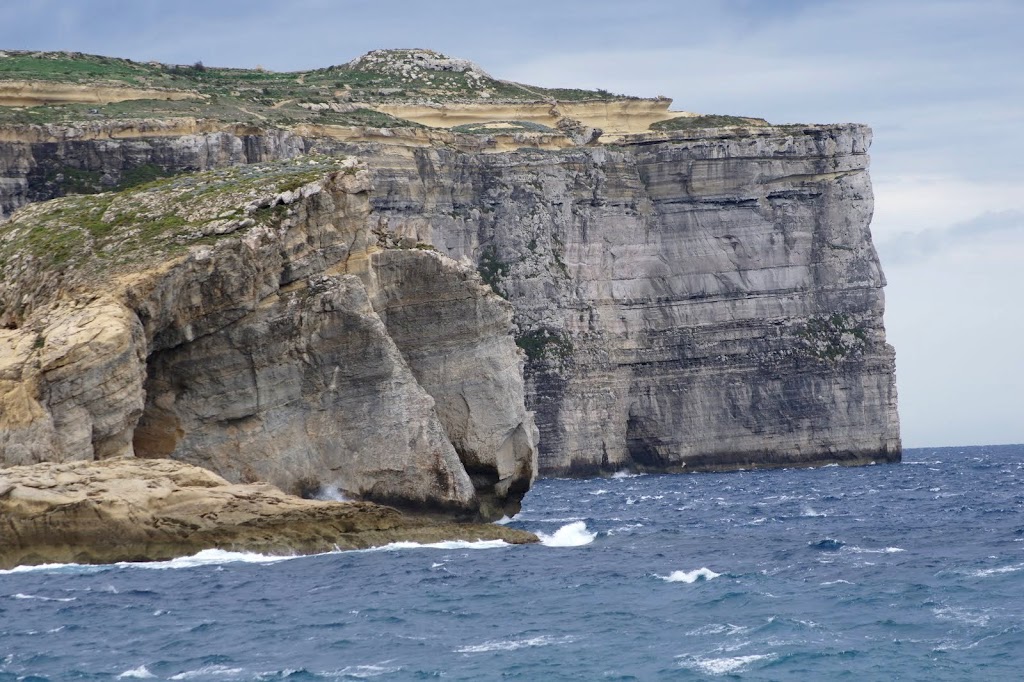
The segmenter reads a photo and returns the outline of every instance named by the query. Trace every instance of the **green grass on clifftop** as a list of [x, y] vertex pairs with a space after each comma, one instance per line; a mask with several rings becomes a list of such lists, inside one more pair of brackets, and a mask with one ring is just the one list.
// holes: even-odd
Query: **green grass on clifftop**
[[214, 242], [224, 234], [237, 234], [259, 224], [276, 222], [284, 213], [269, 207], [247, 214], [243, 208], [254, 202], [267, 204], [274, 196], [304, 186], [336, 170], [356, 172], [345, 159], [313, 156], [280, 162], [242, 166], [157, 180], [119, 192], [65, 197], [27, 206], [0, 225], [0, 275], [9, 282], [28, 271], [38, 274], [53, 269], [105, 272], [183, 252], [190, 245]]
[[[273, 72], [260, 68], [244, 69], [207, 66], [200, 62], [189, 65], [171, 65], [68, 52], [0, 51], [0, 81], [42, 81], [84, 85], [173, 90], [193, 93], [195, 98], [183, 101], [137, 100], [105, 105], [49, 105], [0, 109], [0, 123], [39, 124], [70, 121], [183, 116], [242, 123], [286, 125], [305, 122], [352, 126], [391, 127], [414, 124], [358, 107], [358, 103], [479, 101], [494, 102], [609, 100], [634, 99], [600, 90], [540, 88], [494, 79], [470, 63], [427, 50], [379, 50], [343, 64], [301, 72]], [[310, 105], [332, 104], [351, 111], [310, 111]]]
[[700, 115], [698, 116], [684, 116], [654, 123], [650, 126], [650, 130], [655, 131], [690, 130], [694, 129], [733, 126], [759, 127], [771, 125], [765, 120], [760, 118], [734, 116], [730, 115]]

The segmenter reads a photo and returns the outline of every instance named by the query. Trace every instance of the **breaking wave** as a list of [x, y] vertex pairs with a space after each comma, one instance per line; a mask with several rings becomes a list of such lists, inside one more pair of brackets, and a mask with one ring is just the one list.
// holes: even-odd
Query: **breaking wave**
[[536, 533], [542, 544], [549, 547], [573, 547], [586, 545], [591, 543], [596, 537], [597, 533], [593, 533], [588, 530], [585, 521], [577, 521], [561, 527], [550, 535], [540, 532]]
[[776, 657], [771, 654], [760, 654], [743, 656], [714, 658], [692, 657], [681, 657], [680, 666], [712, 675], [723, 675], [736, 673], [759, 661], [771, 660]]
[[699, 580], [707, 581], [715, 579], [721, 575], [705, 567], [700, 568], [692, 571], [682, 571], [680, 570], [674, 571], [667, 576], [663, 576], [657, 575], [657, 577], [667, 582], [676, 582], [693, 583]]

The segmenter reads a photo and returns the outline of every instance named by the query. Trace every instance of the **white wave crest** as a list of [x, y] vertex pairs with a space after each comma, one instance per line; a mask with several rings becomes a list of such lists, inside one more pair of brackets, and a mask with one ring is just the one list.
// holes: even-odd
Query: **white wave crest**
[[343, 669], [327, 674], [332, 677], [364, 679], [399, 672], [403, 668], [383, 665], [359, 665], [355, 666], [349, 666]]
[[168, 569], [193, 568], [193, 567], [231, 563], [254, 563], [258, 564], [273, 563], [298, 558], [302, 555], [267, 555], [249, 552], [237, 552], [218, 549], [207, 549], [190, 556], [181, 557], [166, 561], [148, 562], [120, 562], [114, 565], [121, 567], [130, 567], [161, 570]]
[[627, 470], [621, 470], [613, 473], [611, 476], [612, 479], [622, 479], [633, 478], [638, 477], [644, 475], [639, 473], [633, 473]]
[[573, 547], [586, 545], [591, 543], [596, 537], [596, 533], [589, 532], [584, 521], [577, 521], [563, 526], [550, 535], [538, 532], [537, 535], [543, 545], [550, 547]]
[[801, 516], [804, 517], [827, 517], [827, 513], [819, 512], [808, 506], [806, 506], [802, 509]]
[[360, 550], [366, 552], [389, 551], [396, 551], [414, 549], [444, 549], [448, 550], [469, 549], [479, 550], [484, 549], [492, 549], [511, 546], [507, 542], [500, 540], [479, 540], [475, 541], [451, 541], [431, 543], [420, 543], [405, 541], [391, 543], [383, 546]]
[[849, 551], [855, 553], [882, 554], [900, 553], [906, 551], [902, 548], [896, 547], [888, 547], [877, 549], [867, 548], [863, 548], [856, 546], [851, 546], [846, 548]]
[[680, 662], [681, 666], [700, 671], [712, 675], [723, 675], [737, 672], [758, 661], [774, 659], [774, 654], [762, 654], [760, 655], [752, 655], [732, 657], [714, 658], [688, 657]]
[[692, 571], [682, 571], [680, 570], [674, 571], [667, 576], [655, 576], [667, 582], [682, 582], [691, 584], [699, 580], [711, 580], [721, 576], [721, 574], [715, 572], [705, 567], [700, 568]]
[[118, 675], [116, 679], [154, 679], [157, 677], [147, 669], [145, 665], [141, 665], [137, 668], [125, 671]]
[[640, 523], [635, 523], [633, 524], [628, 524], [608, 530], [607, 533], [610, 537], [612, 535], [625, 533], [627, 534], [632, 532], [633, 530], [644, 527], [644, 524]]
[[187, 671], [174, 675], [168, 679], [173, 680], [208, 679], [212, 677], [236, 677], [246, 672], [241, 668], [232, 668], [221, 665], [210, 665], [195, 670]]
[[508, 640], [490, 641], [475, 645], [466, 646], [455, 649], [456, 653], [468, 654], [473, 653], [483, 653], [495, 651], [512, 651], [524, 648], [537, 647], [570, 643], [576, 639], [572, 636], [555, 637], [548, 635], [543, 635], [538, 637], [516, 640]]
[[45, 601], [68, 602], [75, 601], [76, 597], [64, 598], [55, 598], [19, 593], [10, 596], [11, 598], [18, 599], [31, 599]]
[[750, 627], [734, 625], [729, 623], [722, 624], [716, 623], [712, 623], [687, 632], [687, 636], [725, 635], [730, 636], [746, 632]]
[[63, 564], [55, 563], [45, 564], [17, 566], [10, 569], [0, 570], [0, 575], [4, 575], [33, 572], [47, 572], [79, 569], [83, 568], [97, 570], [103, 570], [103, 567], [97, 566], [91, 566], [73, 563]]
[[946, 607], [942, 608], [936, 608], [931, 611], [941, 620], [949, 620], [961, 622], [971, 625], [982, 627], [986, 626], [990, 620], [990, 616], [982, 611], [978, 610], [972, 610], [956, 607]]
[[820, 583], [823, 586], [829, 586], [841, 584], [850, 585], [854, 585], [854, 583], [843, 579], [839, 579], [832, 581], [828, 581]]
[[969, 572], [966, 574], [972, 577], [985, 578], [997, 575], [1016, 572], [1024, 570], [1024, 563], [1010, 566], [988, 569], [983, 569]]
[[512, 518], [506, 515], [503, 515], [502, 518], [493, 522], [497, 525], [506, 525], [514, 520]]

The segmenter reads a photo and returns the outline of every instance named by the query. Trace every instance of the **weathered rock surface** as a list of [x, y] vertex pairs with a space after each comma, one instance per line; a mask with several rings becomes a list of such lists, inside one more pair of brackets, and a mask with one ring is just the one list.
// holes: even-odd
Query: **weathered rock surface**
[[0, 468], [0, 568], [43, 563], [99, 563], [164, 560], [211, 548], [279, 554], [299, 554], [370, 547], [396, 541], [434, 542], [444, 540], [503, 540], [515, 544], [537, 541], [532, 534], [498, 525], [476, 524], [443, 524], [404, 516], [394, 509], [369, 503], [318, 501], [287, 495], [269, 484], [235, 485], [204, 469], [168, 459], [126, 459]]
[[900, 455], [893, 350], [884, 339], [882, 275], [869, 233], [873, 197], [867, 171], [870, 131], [862, 125], [718, 129], [636, 136], [619, 145], [552, 152], [529, 151], [487, 156], [432, 149], [383, 149], [369, 162], [375, 188], [370, 218], [400, 238], [430, 243], [451, 257], [472, 259], [490, 283], [515, 305], [518, 343], [527, 351], [528, 402], [541, 432], [540, 471], [547, 474], [592, 473], [623, 468], [670, 471], [898, 460]]
[[[870, 239], [871, 189], [867, 172], [870, 132], [865, 126], [742, 126], [628, 134], [670, 116], [667, 100], [422, 102], [407, 100], [375, 103], [376, 108], [441, 126], [502, 120], [572, 127], [574, 136], [489, 138], [433, 129], [367, 131], [306, 124], [285, 130], [182, 120], [10, 127], [0, 147], [0, 210], [75, 189], [84, 178], [117, 185], [146, 168], [175, 172], [321, 153], [357, 155], [366, 164], [365, 189], [339, 204], [301, 214], [268, 246], [252, 235], [165, 268], [157, 285], [128, 285], [125, 324], [94, 323], [108, 330], [89, 376], [76, 382], [37, 340], [88, 335], [90, 316], [125, 317], [101, 301], [71, 309], [82, 321], [64, 332], [58, 316], [32, 318], [31, 334], [6, 337], [0, 387], [12, 405], [8, 431], [0, 433], [12, 461], [35, 461], [56, 446], [62, 458], [172, 452], [237, 479], [267, 478], [289, 488], [333, 470], [329, 482], [385, 500], [398, 489], [418, 504], [430, 499], [398, 466], [414, 451], [434, 453], [443, 503], [455, 508], [481, 507], [493, 515], [529, 481], [536, 439], [526, 410], [534, 411], [540, 431], [540, 470], [548, 474], [585, 474], [624, 468], [669, 471], [899, 459], [900, 449], [892, 348], [884, 342], [882, 273]], [[343, 476], [321, 448], [305, 445], [309, 431], [332, 443], [407, 443], [391, 458], [364, 458]], [[0, 322], [22, 317], [63, 284], [35, 276], [10, 280]], [[417, 50], [374, 56], [373, 69], [474, 73], [473, 65]], [[366, 389], [406, 396], [361, 413], [343, 397]], [[506, 333], [510, 328], [526, 356], [526, 407], [516, 402], [519, 365]], [[511, 307], [466, 284], [468, 263]], [[142, 392], [121, 390], [139, 380], [124, 373], [135, 357], [146, 358]], [[597, 122], [620, 138], [617, 145], [595, 144]], [[344, 403], [360, 418], [340, 423], [327, 418]], [[404, 442], [389, 425], [419, 423]], [[379, 414], [376, 436], [357, 427]], [[239, 230], [227, 219], [207, 232]], [[45, 380], [21, 368], [38, 365]], [[347, 216], [339, 228], [329, 215]]]
[[[535, 427], [524, 406], [521, 357], [508, 335], [513, 309], [483, 285], [472, 270], [430, 250], [403, 250], [369, 229], [369, 175], [350, 161], [312, 161], [177, 179], [152, 188], [27, 207], [3, 227], [11, 251], [0, 287], [0, 322], [13, 329], [0, 331], [0, 453], [3, 464], [100, 459], [113, 456], [168, 457], [203, 466], [236, 481], [267, 481], [290, 491], [310, 493], [329, 485], [357, 497], [474, 517], [515, 513], [536, 472]], [[444, 336], [453, 355], [441, 355], [430, 345]], [[60, 236], [61, 251], [32, 239]]]
[[[361, 214], [366, 230], [390, 245], [429, 245], [457, 260], [472, 263], [513, 306], [516, 340], [526, 352], [527, 402], [540, 428], [540, 470], [548, 474], [591, 473], [627, 467], [649, 470], [685, 470], [898, 460], [900, 449], [892, 348], [884, 342], [882, 274], [869, 235], [872, 198], [867, 168], [870, 131], [861, 125], [710, 129], [636, 136], [617, 146], [491, 154], [451, 149], [307, 137], [302, 148], [358, 154], [366, 162], [372, 186]], [[519, 412], [505, 408], [477, 422], [480, 432], [469, 434], [461, 424], [465, 393], [494, 394], [486, 386], [453, 375], [450, 357], [470, 358], [450, 322], [476, 319], [495, 340], [502, 338], [501, 325], [478, 317], [473, 295], [463, 299], [464, 308], [439, 313], [445, 322], [415, 340], [394, 326], [398, 319], [434, 315], [449, 303], [399, 265], [417, 260], [436, 271], [438, 255], [409, 247], [349, 259], [347, 269], [379, 287], [367, 297], [418, 384], [432, 397], [443, 430], [475, 482], [504, 490], [511, 470], [501, 454], [481, 461], [476, 453], [518, 451], [529, 427], [514, 435]], [[122, 422], [98, 415], [100, 448], [114, 453], [124, 440]], [[466, 376], [502, 376], [512, 365], [508, 355], [501, 365], [480, 356], [466, 361]], [[267, 324], [290, 305], [280, 297], [257, 312]], [[187, 353], [176, 352], [156, 361], [159, 366], [188, 366]], [[206, 425], [231, 424], [231, 410], [207, 415]], [[187, 288], [195, 273], [184, 269], [169, 289]], [[322, 262], [291, 267], [307, 276], [324, 271]], [[248, 448], [252, 441], [235, 436], [217, 448]], [[254, 142], [255, 148], [297, 149], [300, 145]], [[237, 340], [225, 340], [239, 358], [248, 356]], [[450, 487], [455, 499], [463, 500], [464, 480]], [[259, 456], [288, 462], [271, 447]], [[264, 475], [238, 466], [231, 475]], [[31, 341], [21, 340], [19, 353], [31, 353]], [[151, 406], [160, 379], [151, 379]], [[442, 306], [419, 310], [420, 301]]]

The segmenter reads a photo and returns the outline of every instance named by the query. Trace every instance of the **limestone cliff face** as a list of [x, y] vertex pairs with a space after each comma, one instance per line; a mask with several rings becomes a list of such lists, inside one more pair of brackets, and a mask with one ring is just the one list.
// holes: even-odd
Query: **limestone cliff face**
[[[92, 453], [172, 452], [240, 479], [285, 470], [282, 486], [335, 466], [327, 453], [306, 444], [304, 433], [323, 433], [323, 442], [366, 443], [368, 453], [409, 442], [407, 453], [361, 464], [336, 481], [385, 500], [399, 489], [422, 501], [424, 494], [398, 464], [414, 451], [435, 453], [437, 482], [451, 504], [496, 508], [523, 493], [534, 443], [527, 408], [537, 416], [541, 472], [554, 476], [626, 469], [669, 471], [892, 460], [900, 458], [893, 352], [884, 340], [882, 273], [869, 236], [872, 198], [867, 168], [870, 131], [861, 125], [700, 129], [623, 137], [621, 144], [483, 154], [495, 148], [442, 142], [419, 133], [403, 136], [328, 135], [321, 129], [287, 132], [134, 129], [122, 141], [87, 135], [76, 144], [19, 140], [4, 148], [9, 161], [30, 148], [35, 167], [78, 162], [123, 169], [160, 159], [166, 170], [187, 170], [316, 152], [356, 154], [366, 165], [366, 188], [302, 221], [256, 258], [199, 250], [149, 289], [130, 288], [129, 315], [98, 356], [110, 367], [137, 357], [149, 358], [142, 392], [122, 395], [97, 374], [48, 393], [44, 402], [29, 399], [70, 373], [23, 335], [6, 339], [12, 368], [43, 361], [41, 375], [0, 368], [0, 377], [30, 377], [9, 385], [11, 423], [31, 437], [6, 436], [8, 458], [41, 458], [36, 443], [91, 442]], [[375, 381], [391, 390], [415, 386], [402, 400], [363, 410], [337, 396], [357, 394]], [[377, 441], [345, 422], [323, 423], [340, 400], [363, 419], [379, 413]], [[525, 408], [507, 388], [518, 373], [509, 328], [526, 356]], [[30, 278], [6, 309], [31, 306], [40, 278]], [[83, 335], [84, 324], [40, 332], [47, 340]], [[470, 266], [507, 302], [466, 281]], [[386, 425], [407, 422], [404, 441]], [[106, 415], [111, 394], [125, 404]], [[213, 356], [218, 370], [199, 374]]]
[[0, 220], [25, 204], [77, 193], [115, 190], [120, 185], [154, 179], [155, 175], [208, 170], [214, 168], [297, 157], [306, 151], [302, 137], [286, 130], [266, 130], [240, 125], [225, 125], [194, 119], [170, 119], [83, 123], [73, 125], [9, 126], [0, 129]]
[[[282, 178], [289, 188], [255, 168], [249, 181], [197, 175], [154, 189], [35, 205], [20, 212], [4, 228], [7, 239], [23, 245], [5, 265], [0, 297], [0, 383], [0, 461], [7, 465], [120, 457], [167, 457], [200, 465], [236, 481], [266, 481], [300, 493], [333, 486], [352, 496], [488, 518], [515, 512], [536, 471], [535, 427], [524, 406], [521, 357], [509, 337], [512, 307], [483, 286], [474, 271], [430, 250], [402, 249], [369, 230], [369, 174], [346, 161], [323, 170], [315, 160]], [[31, 238], [62, 232], [82, 238], [60, 261]], [[149, 254], [140, 245], [153, 239]], [[449, 345], [433, 345], [443, 335]]]
[[551, 475], [623, 469], [666, 471], [899, 459], [900, 451], [892, 348], [885, 343], [882, 320], [884, 280], [869, 236], [872, 196], [867, 170], [870, 130], [859, 125], [788, 128], [722, 129], [627, 138], [628, 144], [551, 153], [531, 151], [492, 156], [470, 155], [440, 150], [389, 150], [371, 162], [375, 188], [371, 219], [399, 236], [431, 243], [452, 257], [472, 259], [495, 288], [515, 305], [518, 343], [527, 351], [528, 401], [541, 432], [540, 470]]

